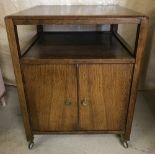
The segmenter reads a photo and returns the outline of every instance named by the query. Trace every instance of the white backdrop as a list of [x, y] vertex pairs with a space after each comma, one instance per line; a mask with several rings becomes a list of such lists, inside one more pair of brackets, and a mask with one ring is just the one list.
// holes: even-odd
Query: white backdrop
[[[141, 80], [141, 89], [155, 89], [155, 74], [151, 74], [154, 72], [155, 64], [154, 57], [155, 59], [155, 44], [152, 43], [155, 42], [154, 28], [155, 30], [155, 1], [153, 0], [0, 0], [0, 64], [5, 81], [7, 83], [15, 84], [15, 80], [13, 70], [10, 54], [8, 44], [6, 32], [5, 28], [4, 19], [5, 16], [30, 7], [38, 5], [101, 5], [118, 4], [146, 14], [151, 17], [150, 18], [150, 27], [147, 46], [146, 48], [146, 52], [144, 62], [143, 72]], [[32, 36], [34, 28], [30, 27], [31, 28], [26, 28], [25, 30], [21, 29], [19, 30], [23, 32], [21, 37], [23, 42], [22, 43], [26, 42], [28, 38]], [[133, 34], [129, 31], [127, 31], [124, 36], [130, 40], [132, 40]]]

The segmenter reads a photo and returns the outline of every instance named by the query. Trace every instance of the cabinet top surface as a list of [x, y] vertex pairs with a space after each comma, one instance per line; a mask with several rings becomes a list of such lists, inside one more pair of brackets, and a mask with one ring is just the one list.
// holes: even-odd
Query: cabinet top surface
[[80, 17], [87, 16], [91, 17], [92, 16], [111, 17], [141, 17], [146, 16], [142, 14], [126, 8], [122, 7], [118, 5], [106, 5], [108, 6], [102, 5], [86, 5], [88, 6], [80, 5], [71, 5], [73, 6], [65, 5], [61, 5], [63, 6], [57, 5], [40, 5], [42, 6], [38, 6], [25, 10], [19, 12], [11, 15], [11, 17], [17, 18], [26, 17], [47, 17], [51, 17], [56, 16], [63, 17], [67, 16], [67, 17], [71, 16]]

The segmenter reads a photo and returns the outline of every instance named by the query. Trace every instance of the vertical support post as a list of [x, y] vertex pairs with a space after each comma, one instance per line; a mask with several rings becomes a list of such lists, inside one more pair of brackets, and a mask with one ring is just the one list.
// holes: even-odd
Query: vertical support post
[[37, 25], [37, 33], [40, 34], [43, 32], [43, 25]]
[[26, 135], [27, 141], [31, 141], [33, 140], [33, 136], [30, 125], [30, 121], [28, 113], [28, 109], [27, 107], [26, 100], [25, 96], [23, 83], [22, 80], [21, 68], [20, 64], [20, 60], [19, 60], [21, 55], [19, 43], [17, 30], [17, 26], [15, 24], [14, 26], [13, 19], [10, 17], [6, 17], [5, 20], [6, 26], [8, 37], [10, 49], [12, 57], [12, 58], [14, 69], [16, 79], [16, 83], [19, 97], [21, 111], [22, 111], [24, 123]]
[[117, 33], [118, 29], [118, 24], [113, 24], [111, 25], [110, 26], [110, 31], [113, 32]]
[[135, 48], [135, 54], [136, 62], [134, 68], [133, 74], [133, 78], [131, 87], [131, 91], [130, 95], [128, 111], [126, 127], [125, 134], [123, 136], [125, 140], [130, 140], [130, 136], [132, 125], [133, 118], [135, 106], [137, 95], [138, 86], [138, 82], [140, 77], [141, 69], [142, 59], [144, 54], [145, 45], [147, 37], [148, 25], [148, 18], [146, 17], [142, 17], [141, 19], [141, 23], [139, 24], [137, 32], [137, 36]]

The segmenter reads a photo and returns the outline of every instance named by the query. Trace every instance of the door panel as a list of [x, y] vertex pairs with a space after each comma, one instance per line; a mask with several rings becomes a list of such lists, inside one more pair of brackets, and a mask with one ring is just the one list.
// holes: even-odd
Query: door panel
[[79, 70], [79, 95], [80, 107], [79, 112], [80, 112], [79, 116], [80, 128], [83, 130], [124, 130], [129, 99], [129, 96], [131, 81], [133, 66], [132, 64], [100, 64], [94, 65], [80, 65]]
[[24, 65], [22, 66], [25, 85], [25, 89], [27, 97], [27, 101], [30, 113], [32, 128], [35, 131], [65, 131], [76, 130], [77, 126], [77, 90], [76, 67], [72, 65]]

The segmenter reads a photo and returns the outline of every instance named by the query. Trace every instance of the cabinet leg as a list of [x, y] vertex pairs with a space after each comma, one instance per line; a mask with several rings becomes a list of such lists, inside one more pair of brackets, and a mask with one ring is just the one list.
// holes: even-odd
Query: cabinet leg
[[126, 140], [122, 134], [120, 139], [122, 144], [124, 148], [128, 148], [128, 143], [127, 138]]

